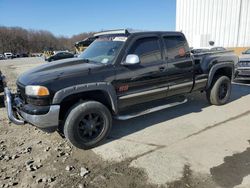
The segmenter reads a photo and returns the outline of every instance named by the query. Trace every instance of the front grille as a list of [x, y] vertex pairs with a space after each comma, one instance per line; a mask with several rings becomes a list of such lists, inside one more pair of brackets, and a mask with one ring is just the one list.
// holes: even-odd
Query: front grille
[[17, 93], [20, 94], [20, 98], [24, 101], [25, 101], [25, 87], [18, 83], [17, 86]]
[[241, 61], [238, 63], [238, 67], [250, 67], [250, 61]]

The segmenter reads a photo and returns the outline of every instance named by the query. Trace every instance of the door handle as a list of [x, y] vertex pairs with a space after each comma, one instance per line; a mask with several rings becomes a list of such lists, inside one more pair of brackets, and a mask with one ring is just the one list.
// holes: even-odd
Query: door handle
[[162, 66], [160, 67], [159, 68], [159, 69], [161, 72], [165, 70], [165, 68], [166, 67]]

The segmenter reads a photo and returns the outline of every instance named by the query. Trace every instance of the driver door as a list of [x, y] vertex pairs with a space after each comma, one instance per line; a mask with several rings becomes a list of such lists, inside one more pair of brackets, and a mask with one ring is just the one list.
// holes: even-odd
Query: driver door
[[[121, 64], [117, 72], [116, 81], [115, 85], [116, 87], [118, 98], [119, 107], [121, 108], [132, 105], [142, 103], [160, 98], [166, 97], [167, 87], [163, 86], [164, 82], [162, 72], [163, 74], [166, 67], [164, 66], [161, 46], [161, 39], [157, 36], [149, 36], [147, 37], [139, 38], [134, 41], [128, 51], [127, 55], [132, 54], [138, 55], [140, 59], [140, 63], [135, 65], [127, 66]], [[163, 87], [160, 91], [159, 87]]]

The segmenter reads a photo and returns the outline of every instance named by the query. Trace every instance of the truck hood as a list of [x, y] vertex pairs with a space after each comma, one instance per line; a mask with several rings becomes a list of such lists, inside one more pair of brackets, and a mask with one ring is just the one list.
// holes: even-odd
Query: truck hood
[[80, 74], [83, 76], [90, 73], [93, 69], [104, 66], [106, 65], [95, 63], [90, 63], [92, 62], [86, 63], [87, 62], [82, 59], [78, 58], [72, 58], [70, 59], [60, 60], [55, 62], [49, 63], [44, 64], [46, 65], [39, 66], [26, 72], [19, 77], [17, 82], [18, 84], [23, 86], [30, 85], [46, 85], [46, 83], [55, 81], [56, 80], [68, 77], [72, 77]]

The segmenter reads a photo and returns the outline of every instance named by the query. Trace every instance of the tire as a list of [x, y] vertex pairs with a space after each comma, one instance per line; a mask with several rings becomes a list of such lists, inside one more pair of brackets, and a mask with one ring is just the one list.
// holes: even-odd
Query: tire
[[98, 102], [94, 101], [87, 101], [78, 103], [70, 109], [63, 128], [64, 134], [67, 140], [73, 145], [78, 148], [83, 149], [89, 149], [94, 147], [98, 145], [109, 133], [111, 129], [112, 125], [112, 117], [110, 111], [102, 104]]
[[229, 77], [225, 76], [219, 76], [221, 77], [217, 77], [212, 83], [211, 87], [207, 90], [206, 95], [207, 93], [207, 99], [210, 104], [215, 105], [223, 105], [227, 103], [229, 101], [231, 93], [231, 81]]

